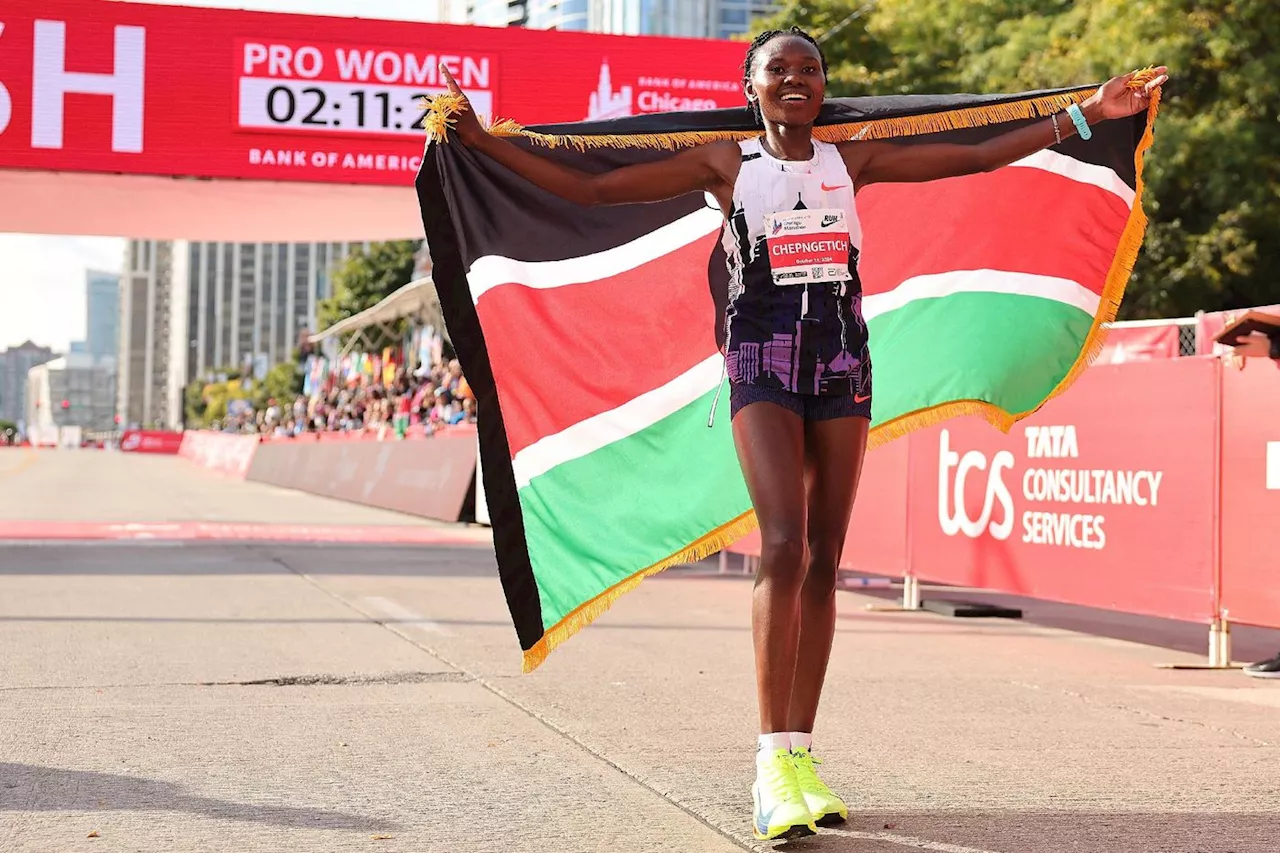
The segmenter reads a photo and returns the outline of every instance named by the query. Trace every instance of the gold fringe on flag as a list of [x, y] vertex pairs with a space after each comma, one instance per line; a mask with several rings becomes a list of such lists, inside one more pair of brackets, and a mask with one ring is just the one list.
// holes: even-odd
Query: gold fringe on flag
[[[1161, 97], [1161, 89], [1155, 89], [1148, 106], [1145, 130], [1135, 150], [1135, 199], [1104, 283], [1099, 306], [1089, 332], [1073, 365], [1041, 404], [1022, 413], [1011, 413], [993, 404], [978, 400], [955, 401], [907, 414], [872, 428], [868, 440], [868, 449], [875, 448], [916, 430], [935, 425], [951, 418], [969, 415], [979, 417], [1006, 434], [1017, 422], [1037, 412], [1045, 403], [1065, 392], [1096, 359], [1105, 345], [1109, 324], [1114, 321], [1144, 237], [1148, 220], [1142, 207], [1144, 155], [1153, 143], [1153, 132]], [[1154, 70], [1144, 69], [1135, 74], [1129, 86], [1138, 89], [1154, 77]]]
[[717, 528], [678, 552], [624, 579], [594, 598], [582, 604], [544, 632], [542, 638], [523, 654], [523, 673], [529, 673], [542, 664], [553, 649], [587, 626], [611, 607], [619, 597], [634, 589], [646, 578], [672, 566], [695, 562], [716, 553], [757, 528], [757, 522], [754, 510], [748, 512]]
[[[1052, 115], [1091, 96], [1097, 88], [975, 107], [968, 107], [903, 117], [815, 126], [812, 137], [831, 143], [857, 138], [867, 140], [895, 138], [969, 128]], [[529, 130], [511, 119], [496, 119], [489, 124], [488, 131], [498, 137], [522, 137], [547, 148], [570, 147], [580, 151], [603, 148], [645, 148], [674, 151], [720, 141], [735, 141], [759, 136], [760, 130], [687, 131], [641, 134], [567, 135], [545, 134]], [[428, 142], [448, 142], [447, 129], [456, 123], [456, 115], [468, 107], [464, 95], [443, 94], [421, 102], [426, 112], [424, 119]]]
[[[873, 140], [928, 134], [1053, 115], [1071, 105], [1087, 99], [1096, 89], [1044, 96], [1005, 103], [955, 109], [903, 117], [814, 126], [813, 138], [833, 143], [855, 138]], [[667, 133], [611, 135], [554, 135], [529, 131], [512, 120], [502, 120], [491, 127], [490, 132], [497, 136], [522, 137], [549, 148], [572, 147], [580, 151], [602, 148], [646, 148], [672, 151], [720, 141], [735, 141], [759, 136], [760, 129], [736, 131], [686, 131]]]
[[468, 103], [464, 95], [444, 93], [433, 97], [420, 99], [420, 104], [425, 110], [423, 125], [426, 131], [427, 143], [435, 142], [448, 143], [448, 128], [456, 123], [456, 115], [468, 108]]

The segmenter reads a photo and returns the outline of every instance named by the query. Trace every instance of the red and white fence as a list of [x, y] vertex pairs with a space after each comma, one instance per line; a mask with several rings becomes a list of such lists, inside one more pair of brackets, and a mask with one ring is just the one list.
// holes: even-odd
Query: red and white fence
[[[1240, 371], [1215, 358], [1179, 358], [1100, 367], [1088, 371], [1071, 390], [1004, 435], [975, 419], [957, 419], [869, 453], [842, 563], [844, 568], [906, 579], [905, 606], [918, 607], [918, 581], [937, 582], [1139, 614], [1194, 621], [1215, 626], [1214, 662], [1227, 661], [1226, 624], [1232, 621], [1280, 628], [1280, 596], [1268, 534], [1280, 515], [1280, 372], [1272, 363], [1252, 361]], [[753, 535], [731, 546], [730, 552], [759, 556], [759, 539]]]
[[477, 466], [477, 439], [474, 425], [459, 425], [439, 430], [429, 437], [420, 433], [405, 440], [395, 440], [392, 432], [363, 431], [310, 434], [294, 438], [261, 439], [257, 436], [190, 431], [183, 434], [180, 455], [206, 468], [234, 477], [445, 521], [457, 522], [475, 515], [475, 485]]

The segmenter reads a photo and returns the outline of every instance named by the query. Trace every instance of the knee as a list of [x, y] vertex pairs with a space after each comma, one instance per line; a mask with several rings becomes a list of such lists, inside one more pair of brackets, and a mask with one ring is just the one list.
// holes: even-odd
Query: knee
[[773, 578], [785, 580], [793, 579], [797, 580], [802, 577], [807, 554], [805, 540], [800, 530], [783, 527], [772, 527], [761, 529], [762, 550], [761, 555], [761, 569]]
[[843, 542], [818, 538], [808, 541], [809, 556], [805, 588], [808, 594], [821, 597], [834, 594], [838, 572], [838, 565]]

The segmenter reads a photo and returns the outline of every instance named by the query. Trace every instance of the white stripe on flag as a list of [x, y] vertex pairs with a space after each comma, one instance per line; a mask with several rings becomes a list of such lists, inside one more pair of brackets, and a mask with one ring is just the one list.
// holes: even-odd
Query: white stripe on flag
[[913, 300], [944, 297], [956, 293], [987, 293], [1035, 297], [1052, 300], [1076, 307], [1091, 315], [1096, 315], [1100, 302], [1099, 295], [1071, 280], [1055, 277], [996, 270], [982, 269], [957, 271], [919, 276], [908, 279], [891, 291], [864, 297], [862, 305], [863, 316], [866, 320], [899, 309]]
[[598, 280], [618, 275], [691, 244], [720, 229], [724, 221], [720, 210], [702, 208], [625, 244], [593, 254], [553, 261], [523, 262], [496, 255], [481, 256], [472, 265], [468, 273], [468, 281], [474, 303], [490, 289], [505, 284], [515, 283], [528, 288], [546, 289]]
[[1110, 168], [1081, 161], [1066, 155], [1051, 150], [1045, 149], [1013, 163], [1009, 167], [1035, 168], [1057, 174], [1077, 182], [1096, 186], [1115, 195], [1125, 203], [1126, 207], [1132, 208], [1135, 200], [1135, 191], [1130, 187]]
[[613, 409], [583, 420], [557, 433], [546, 436], [517, 453], [512, 463], [517, 489], [523, 488], [534, 478], [561, 464], [590, 454], [608, 445], [642, 431], [714, 390], [721, 380], [725, 359], [717, 353], [660, 387], [640, 395]]

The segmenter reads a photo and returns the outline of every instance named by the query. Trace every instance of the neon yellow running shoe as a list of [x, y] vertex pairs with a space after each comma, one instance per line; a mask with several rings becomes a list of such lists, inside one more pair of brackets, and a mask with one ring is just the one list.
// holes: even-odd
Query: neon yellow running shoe
[[789, 754], [806, 804], [816, 825], [827, 826], [842, 823], [848, 818], [848, 809], [845, 803], [829, 789], [827, 785], [818, 777], [813, 765], [821, 763], [821, 760], [813, 756], [808, 748], [802, 746], [793, 748]]
[[760, 840], [791, 839], [814, 835], [817, 831], [810, 809], [801, 790], [790, 751], [784, 748], [773, 751], [772, 755], [757, 758], [757, 779], [753, 786], [754, 826], [755, 837]]

